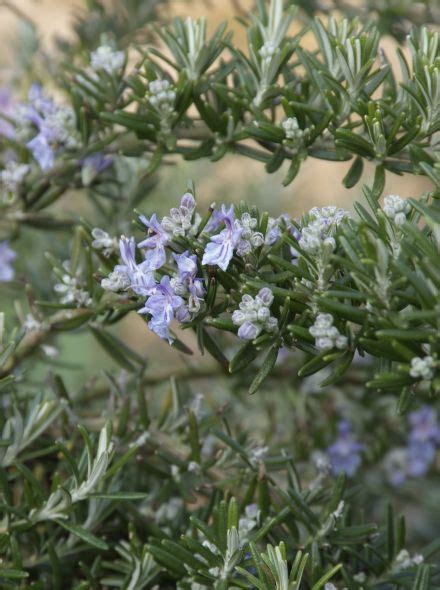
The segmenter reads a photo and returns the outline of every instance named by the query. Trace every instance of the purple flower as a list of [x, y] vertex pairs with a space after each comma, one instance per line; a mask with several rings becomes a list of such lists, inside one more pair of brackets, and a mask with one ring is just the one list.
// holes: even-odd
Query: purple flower
[[13, 280], [15, 273], [14, 269], [11, 263], [16, 258], [16, 254], [10, 247], [8, 241], [0, 242], [0, 282], [7, 282]]
[[40, 112], [43, 116], [47, 115], [52, 114], [56, 112], [57, 108], [53, 100], [46, 95], [43, 90], [41, 84], [37, 83], [33, 83], [30, 88], [28, 92], [28, 99], [30, 104], [34, 110]]
[[189, 286], [189, 291], [190, 293], [188, 301], [188, 307], [189, 311], [193, 313], [197, 313], [200, 309], [202, 303], [204, 299], [205, 290], [204, 288], [202, 279], [194, 279]]
[[409, 422], [411, 426], [411, 430], [408, 437], [407, 456], [407, 471], [410, 476], [415, 477], [421, 477], [426, 474], [435, 457], [436, 446], [440, 441], [440, 428], [437, 422], [437, 416], [435, 410], [425, 405], [418, 410], [410, 413], [409, 418]]
[[144, 215], [140, 216], [140, 220], [145, 224], [148, 229], [148, 234], [151, 234], [145, 240], [138, 244], [139, 248], [143, 248], [147, 249], [145, 256], [145, 261], [149, 270], [153, 271], [162, 267], [166, 261], [166, 255], [165, 246], [168, 242], [169, 236], [157, 219], [156, 214], [153, 214], [149, 221]]
[[232, 205], [228, 211], [224, 205], [222, 205], [222, 221], [226, 227], [218, 234], [211, 237], [211, 241], [206, 246], [202, 261], [202, 265], [217, 265], [224, 271], [226, 271], [235, 249], [241, 237], [242, 228], [237, 228], [235, 223], [234, 209]]
[[89, 186], [94, 179], [102, 172], [110, 166], [112, 165], [113, 159], [111, 156], [105, 155], [102, 153], [97, 153], [88, 156], [81, 160], [81, 164], [82, 170], [81, 172], [83, 185]]
[[[218, 210], [214, 209], [209, 219], [204, 228], [204, 232], [208, 233], [209, 234], [214, 232], [219, 226], [222, 223], [223, 219], [222, 213]], [[211, 207], [212, 207], [216, 206], [213, 203]]]
[[258, 337], [262, 330], [263, 329], [261, 325], [249, 321], [245, 321], [239, 328], [238, 333], [238, 338], [245, 340], [253, 340]]
[[123, 264], [115, 266], [115, 272], [122, 276], [126, 276], [130, 286], [137, 295], [147, 296], [156, 285], [153, 272], [149, 270], [148, 265], [144, 262], [137, 264], [135, 258], [135, 241], [133, 237], [127, 238], [123, 236], [119, 241], [121, 257]]
[[184, 283], [191, 280], [195, 278], [197, 271], [197, 256], [193, 255], [189, 256], [189, 252], [186, 251], [181, 254], [173, 254], [173, 257], [177, 265], [178, 269], [178, 278], [180, 282]]
[[55, 151], [61, 146], [74, 149], [78, 145], [74, 114], [71, 109], [59, 106], [43, 92], [40, 85], [33, 83], [28, 95], [29, 103], [22, 105], [17, 110], [17, 122], [22, 128], [30, 124], [37, 128], [38, 134], [26, 144], [33, 156], [43, 170], [47, 170], [53, 167], [55, 159]]
[[351, 424], [347, 421], [341, 421], [338, 425], [338, 438], [327, 450], [333, 474], [337, 475], [341, 473], [345, 473], [349, 476], [353, 476], [361, 464], [361, 458], [360, 454], [364, 449], [364, 445], [354, 440], [351, 431]]
[[438, 424], [435, 410], [425, 405], [421, 407], [418, 411], [411, 412], [409, 415], [409, 422], [412, 429], [409, 438], [410, 442], [425, 442], [430, 441], [434, 443], [440, 442], [440, 428]]
[[169, 326], [175, 316], [175, 312], [184, 304], [183, 298], [175, 294], [170, 283], [170, 277], [166, 275], [162, 277], [160, 284], [156, 285], [146, 302], [144, 307], [138, 311], [142, 314], [149, 314], [151, 318], [147, 326], [163, 339], [167, 339], [171, 344], [172, 338], [169, 332]]
[[44, 171], [51, 169], [53, 167], [55, 159], [54, 153], [46, 137], [41, 133], [40, 133], [27, 143], [28, 150], [30, 150], [34, 158], [38, 163], [41, 169]]
[[390, 451], [385, 459], [385, 468], [388, 480], [393, 487], [401, 487], [405, 482], [408, 474], [407, 463], [408, 462], [407, 449], [402, 448], [398, 448]]
[[432, 442], [426, 441], [414, 441], [409, 444], [407, 451], [407, 470], [409, 475], [413, 477], [421, 477], [426, 474], [435, 456], [435, 446]]

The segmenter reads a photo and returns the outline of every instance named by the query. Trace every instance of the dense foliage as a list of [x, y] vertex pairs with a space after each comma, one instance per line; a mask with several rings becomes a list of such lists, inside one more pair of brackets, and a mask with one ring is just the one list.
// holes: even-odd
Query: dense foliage
[[[140, 0], [104, 3], [91, 0], [75, 19], [73, 38], [57, 40], [57, 49], [49, 57], [38, 45], [36, 32], [27, 21], [17, 68], [7, 88], [0, 90], [0, 382], [0, 587], [29, 589], [174, 588], [185, 590], [256, 588], [263, 590], [434, 590], [440, 587], [438, 478], [440, 427], [437, 418], [439, 385], [440, 115], [440, 50], [436, 2], [369, 2], [348, 6], [342, 3], [259, 1], [255, 13], [240, 16], [248, 38], [247, 53], [237, 47], [225, 24], [209, 37], [204, 19], [152, 24], [165, 17], [164, 2]], [[343, 184], [350, 189], [360, 181], [366, 160], [375, 166], [374, 178], [352, 213], [332, 205], [312, 208], [300, 218], [273, 215], [246, 202], [202, 204], [193, 184], [175, 190], [175, 207], [161, 219], [153, 212], [162, 205], [152, 201], [160, 170], [181, 158], [219, 160], [227, 154], [262, 161], [270, 174], [286, 166], [284, 184], [291, 184], [307, 157], [350, 162]], [[117, 331], [122, 322], [135, 315], [141, 328], [170, 343], [174, 354], [190, 359], [197, 349], [206, 357], [154, 374], [145, 355]], [[409, 199], [383, 194], [386, 176], [404, 173], [428, 177], [433, 189]], [[102, 350], [110, 360], [103, 370], [87, 374], [72, 365], [69, 352], [82, 345], [78, 337], [86, 336], [91, 351]], [[383, 32], [405, 40], [410, 51], [396, 50], [401, 72], [395, 73], [380, 46]], [[348, 18], [321, 17], [342, 9]], [[311, 32], [316, 48], [304, 41]]]

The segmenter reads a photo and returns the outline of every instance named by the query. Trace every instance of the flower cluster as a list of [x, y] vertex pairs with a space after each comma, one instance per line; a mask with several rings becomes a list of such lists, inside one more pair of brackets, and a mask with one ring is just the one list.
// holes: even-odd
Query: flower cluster
[[274, 298], [272, 291], [268, 288], [262, 288], [254, 298], [247, 294], [243, 295], [242, 299], [239, 305], [239, 309], [233, 312], [232, 316], [232, 320], [235, 325], [239, 326], [238, 334], [239, 338], [246, 340], [253, 340], [259, 336], [264, 331], [271, 333], [276, 332], [278, 325], [277, 319], [271, 316], [270, 309]]
[[47, 170], [53, 167], [58, 149], [62, 147], [68, 150], [77, 147], [79, 142], [74, 113], [72, 109], [58, 105], [46, 95], [38, 84], [33, 84], [28, 95], [28, 102], [17, 107], [14, 117], [16, 124], [15, 134], [21, 137], [24, 133], [25, 137], [34, 136], [25, 144], [43, 171]]
[[[200, 219], [195, 214], [195, 199], [189, 192], [182, 197], [179, 208], [174, 208], [160, 223], [155, 214], [149, 219], [144, 216], [139, 217], [148, 230], [147, 238], [139, 243], [138, 247], [143, 253], [143, 260], [139, 264], [136, 260], [136, 246], [134, 238], [121, 237], [120, 250], [122, 264], [117, 265], [112, 273], [101, 281], [101, 285], [104, 289], [116, 292], [131, 289], [138, 295], [146, 298], [144, 306], [138, 311], [149, 316], [148, 326], [154, 332], [171, 343], [173, 339], [169, 330], [170, 323], [175, 319], [182, 323], [189, 321], [201, 310], [205, 290], [202, 279], [197, 277], [198, 271], [197, 256], [190, 254], [188, 250], [179, 253], [173, 252], [172, 257], [168, 259], [166, 247], [174, 237], [181, 237], [195, 232]], [[171, 274], [162, 274], [159, 281], [155, 275], [167, 262], [175, 268]], [[101, 237], [99, 243], [107, 244], [107, 236]]]
[[397, 225], [402, 225], [406, 220], [407, 215], [411, 209], [410, 203], [399, 196], [395, 195], [389, 195], [384, 198], [384, 202], [383, 211], [387, 217], [393, 221]]
[[124, 65], [125, 57], [124, 52], [114, 50], [110, 45], [101, 45], [96, 50], [91, 53], [90, 59], [91, 65], [94, 71], [105, 71], [107, 74], [112, 75], [120, 71]]
[[361, 453], [365, 447], [362, 443], [357, 442], [352, 435], [352, 428], [350, 422], [346, 421], [341, 421], [338, 425], [338, 439], [327, 449], [327, 453], [330, 463], [331, 470], [334, 475], [345, 473], [349, 476], [353, 476], [361, 464]]
[[344, 209], [333, 206], [328, 206], [321, 208], [315, 207], [310, 210], [308, 214], [308, 224], [300, 230], [299, 245], [304, 252], [314, 255], [318, 254], [324, 248], [335, 249], [336, 243], [334, 236], [335, 231], [339, 224], [348, 216], [348, 212]]
[[316, 318], [315, 322], [309, 329], [310, 334], [315, 338], [315, 345], [318, 349], [323, 351], [333, 349], [331, 348], [344, 349], [347, 347], [348, 340], [346, 336], [340, 334], [339, 330], [333, 325], [334, 319], [332, 315], [327, 313], [320, 313]]

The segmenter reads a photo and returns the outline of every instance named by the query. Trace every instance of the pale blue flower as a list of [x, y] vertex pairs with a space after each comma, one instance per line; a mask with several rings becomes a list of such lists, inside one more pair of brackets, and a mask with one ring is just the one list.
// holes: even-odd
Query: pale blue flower
[[84, 186], [89, 186], [98, 175], [110, 166], [112, 165], [113, 161], [112, 157], [99, 152], [99, 153], [92, 154], [86, 157], [80, 161], [81, 167], [81, 174], [82, 182]]
[[40, 133], [27, 143], [27, 148], [31, 151], [32, 155], [39, 165], [42, 170], [45, 171], [50, 169], [54, 166], [55, 157], [54, 153], [47, 139], [44, 134]]
[[147, 296], [156, 285], [153, 272], [149, 268], [145, 261], [139, 264], [136, 263], [135, 254], [136, 245], [133, 237], [129, 238], [123, 236], [120, 240], [119, 244], [121, 257], [123, 264], [115, 266], [115, 272], [127, 278], [129, 285], [137, 295]]
[[186, 251], [181, 254], [173, 254], [173, 257], [177, 265], [178, 271], [178, 279], [183, 283], [195, 278], [197, 271], [197, 255], [189, 255], [189, 251]]
[[28, 95], [29, 103], [21, 106], [18, 112], [17, 123], [23, 126], [30, 123], [38, 129], [38, 134], [26, 144], [43, 171], [53, 167], [57, 150], [62, 146], [70, 149], [78, 146], [74, 112], [69, 108], [58, 106], [53, 100], [46, 96], [38, 84], [33, 84]]
[[437, 421], [437, 416], [434, 409], [424, 405], [420, 409], [409, 414], [409, 422], [412, 429], [409, 437], [411, 442], [425, 442], [429, 441], [434, 442], [440, 442], [440, 427]]
[[165, 247], [169, 240], [169, 235], [158, 220], [156, 214], [153, 214], [149, 221], [144, 215], [140, 216], [140, 220], [148, 229], [148, 237], [140, 243], [138, 244], [139, 248], [146, 249], [145, 257], [145, 261], [149, 270], [153, 271], [162, 267], [166, 261], [166, 252]]
[[407, 466], [408, 474], [413, 477], [420, 477], [426, 474], [431, 464], [434, 460], [436, 451], [436, 446], [440, 441], [440, 428], [437, 421], [437, 416], [435, 410], [425, 405], [418, 410], [410, 413], [409, 418], [411, 429], [408, 439], [407, 458]]
[[14, 250], [11, 249], [8, 241], [0, 242], [0, 282], [7, 282], [13, 280], [15, 273], [12, 263], [17, 255]]
[[425, 475], [434, 459], [436, 450], [434, 444], [429, 441], [411, 441], [407, 450], [407, 466], [408, 474], [413, 477], [421, 477]]
[[170, 277], [166, 275], [162, 277], [160, 284], [156, 285], [151, 294], [148, 298], [143, 308], [139, 310], [139, 314], [149, 314], [151, 318], [148, 324], [149, 328], [162, 338], [172, 342], [172, 338], [169, 331], [169, 325], [175, 317], [175, 313], [184, 303], [183, 298], [175, 294], [170, 283]]
[[242, 228], [236, 226], [233, 206], [228, 210], [222, 204], [221, 219], [225, 227], [220, 233], [211, 237], [211, 241], [206, 246], [202, 261], [202, 265], [214, 265], [218, 266], [224, 271], [226, 271], [234, 253], [234, 250], [237, 246], [240, 240]]
[[362, 462], [360, 453], [365, 449], [364, 445], [356, 441], [353, 437], [351, 431], [351, 424], [347, 421], [341, 421], [338, 425], [338, 438], [327, 450], [330, 461], [331, 469], [333, 474], [337, 475], [341, 473], [345, 473], [349, 476], [353, 476]]

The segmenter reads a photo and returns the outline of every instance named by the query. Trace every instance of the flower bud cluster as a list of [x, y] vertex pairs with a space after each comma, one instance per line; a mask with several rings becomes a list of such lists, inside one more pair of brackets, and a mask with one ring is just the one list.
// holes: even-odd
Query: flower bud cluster
[[237, 246], [237, 254], [242, 257], [243, 257], [250, 253], [255, 249], [262, 246], [265, 242], [265, 238], [261, 232], [255, 230], [258, 225], [258, 220], [246, 212], [242, 214], [240, 220], [238, 220], [237, 224], [241, 229], [241, 238]]
[[407, 214], [411, 211], [411, 206], [409, 202], [396, 195], [390, 195], [386, 197], [385, 196], [383, 210], [386, 216], [393, 221], [397, 225], [402, 225], [405, 223]]
[[278, 49], [276, 45], [272, 42], [268, 41], [263, 44], [263, 45], [258, 51], [259, 54], [264, 62], [268, 63], [276, 53]]
[[416, 554], [411, 556], [407, 549], [402, 549], [398, 554], [395, 559], [395, 563], [397, 571], [405, 570], [421, 564], [425, 560], [421, 554]]
[[118, 241], [113, 237], [111, 237], [108, 233], [101, 229], [96, 227], [92, 230], [91, 234], [94, 239], [92, 242], [92, 247], [98, 250], [102, 250], [103, 254], [108, 257], [112, 254], [117, 251], [118, 245]]
[[329, 206], [321, 208], [314, 207], [310, 210], [308, 215], [309, 221], [307, 225], [301, 229], [300, 236], [298, 242], [300, 247], [306, 252], [310, 254], [317, 254], [324, 248], [335, 249], [336, 245], [334, 234], [339, 224], [348, 216], [348, 212], [344, 209], [333, 206]]
[[156, 79], [158, 80], [151, 81], [148, 86], [149, 92], [149, 102], [161, 112], [170, 112], [173, 110], [174, 102], [176, 98], [176, 93], [168, 80]]
[[410, 376], [416, 378], [427, 379], [431, 379], [433, 376], [433, 369], [435, 365], [434, 360], [432, 356], [426, 356], [422, 358], [418, 357], [414, 357], [411, 361]]
[[69, 263], [66, 261], [63, 265], [66, 272], [60, 276], [60, 282], [55, 285], [53, 290], [61, 296], [60, 302], [64, 304], [74, 304], [80, 307], [86, 307], [92, 304], [92, 299], [87, 291], [83, 289], [79, 278], [70, 274]]
[[320, 313], [316, 318], [315, 322], [309, 329], [310, 334], [315, 338], [315, 345], [318, 349], [323, 351], [333, 349], [331, 348], [346, 349], [348, 341], [346, 336], [340, 334], [339, 330], [333, 325], [334, 319], [331, 314], [324, 313]]
[[295, 140], [296, 144], [302, 142], [304, 135], [304, 130], [300, 128], [298, 121], [296, 117], [289, 117], [282, 122], [282, 127], [285, 133], [286, 139], [291, 140]]
[[111, 75], [120, 71], [124, 65], [125, 57], [124, 53], [121, 51], [115, 51], [110, 45], [102, 45], [91, 53], [91, 65], [94, 71], [104, 71], [108, 74]]
[[24, 178], [28, 173], [30, 168], [27, 164], [21, 164], [17, 162], [13, 161], [6, 162], [4, 170], [0, 171], [0, 182], [1, 184], [7, 192], [14, 193], [22, 182], [23, 182]]
[[232, 320], [235, 325], [239, 326], [238, 337], [245, 340], [252, 340], [256, 338], [264, 331], [271, 333], [276, 332], [278, 325], [277, 319], [271, 315], [270, 310], [274, 297], [272, 291], [268, 288], [262, 288], [258, 293], [255, 298], [247, 294], [243, 295], [242, 299], [239, 305], [239, 309], [233, 312], [232, 316]]
[[200, 215], [195, 212], [196, 203], [193, 197], [190, 193], [186, 193], [181, 200], [180, 206], [170, 209], [170, 215], [163, 218], [161, 223], [164, 230], [174, 237], [189, 235], [195, 235], [197, 231], [200, 221]]

